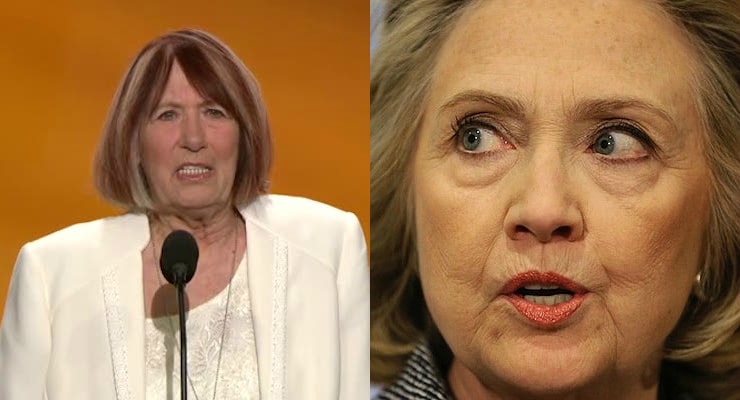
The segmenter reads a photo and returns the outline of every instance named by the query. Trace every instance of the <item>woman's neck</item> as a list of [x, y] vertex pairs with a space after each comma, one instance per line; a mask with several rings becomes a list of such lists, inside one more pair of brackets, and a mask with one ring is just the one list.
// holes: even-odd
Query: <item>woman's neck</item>
[[201, 217], [193, 218], [183, 214], [178, 214], [170, 212], [154, 212], [150, 213], [150, 222], [152, 230], [152, 235], [159, 238], [164, 238], [171, 232], [175, 230], [184, 230], [192, 234], [200, 246], [210, 246], [218, 243], [222, 243], [228, 239], [233, 239], [235, 232], [241, 221], [237, 210], [232, 207], [226, 207], [206, 217]]

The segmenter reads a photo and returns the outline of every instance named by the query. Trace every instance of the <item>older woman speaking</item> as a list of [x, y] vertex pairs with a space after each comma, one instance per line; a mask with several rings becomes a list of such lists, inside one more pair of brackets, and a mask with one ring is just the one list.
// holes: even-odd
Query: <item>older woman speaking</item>
[[374, 381], [385, 385], [380, 399], [740, 399], [740, 29], [740, 12], [737, 1], [469, 1], [417, 0], [388, 2], [382, 37], [371, 62], [371, 370]]
[[194, 236], [200, 251], [197, 273], [187, 287], [188, 376], [187, 391], [192, 399], [357, 399], [368, 394], [368, 287], [366, 254], [362, 232], [356, 216], [307, 199], [266, 195], [272, 143], [256, 80], [229, 48], [209, 34], [188, 29], [167, 34], [149, 43], [136, 57], [116, 92], [97, 153], [94, 172], [97, 187], [104, 198], [130, 211], [124, 215], [75, 225], [23, 246], [15, 266], [0, 335], [0, 396], [3, 400], [50, 399], [179, 399], [179, 361], [177, 310], [174, 293], [159, 271], [164, 238], [174, 230], [185, 230]]

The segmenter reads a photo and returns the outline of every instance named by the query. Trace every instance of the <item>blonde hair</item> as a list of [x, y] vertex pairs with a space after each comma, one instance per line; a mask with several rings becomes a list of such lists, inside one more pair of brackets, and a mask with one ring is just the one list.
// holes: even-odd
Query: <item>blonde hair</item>
[[187, 29], [168, 33], [151, 41], [137, 54], [121, 81], [112, 101], [96, 153], [93, 166], [94, 183], [98, 191], [104, 199], [129, 211], [153, 210], [154, 206], [141, 165], [140, 135], [145, 124], [160, 100], [168, 79], [172, 65], [176, 62], [180, 65], [188, 81], [202, 96], [219, 104], [237, 121], [239, 128], [239, 146], [237, 166], [231, 196], [234, 205], [246, 204], [259, 194], [266, 193], [269, 187], [269, 173], [272, 157], [272, 147], [269, 125], [257, 81], [252, 74], [233, 52], [223, 42], [203, 31]]
[[[434, 336], [436, 330], [427, 310], [418, 277], [410, 180], [410, 161], [414, 152], [417, 133], [438, 52], [460, 15], [479, 0], [399, 0], [386, 2], [386, 14], [381, 38], [371, 60], [371, 259], [371, 380], [378, 382], [392, 382], [415, 345], [424, 337]], [[736, 0], [664, 0], [657, 3], [684, 31], [698, 54], [697, 104], [704, 121], [706, 157], [711, 170], [710, 217], [705, 233], [704, 264], [700, 267], [702, 280], [689, 299], [682, 318], [666, 341], [661, 383], [661, 397], [672, 396], [674, 391], [689, 392], [700, 398], [736, 398], [740, 392], [740, 222], [740, 70], [740, 7]]]

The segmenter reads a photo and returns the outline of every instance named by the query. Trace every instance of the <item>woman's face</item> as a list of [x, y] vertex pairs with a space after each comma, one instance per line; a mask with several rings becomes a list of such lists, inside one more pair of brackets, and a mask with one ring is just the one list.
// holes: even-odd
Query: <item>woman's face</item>
[[172, 212], [198, 215], [215, 211], [229, 206], [238, 155], [238, 124], [223, 107], [208, 99], [204, 99], [189, 83], [179, 64], [174, 63], [160, 102], [146, 124], [141, 139], [142, 163], [156, 208], [161, 212]]
[[708, 211], [708, 169], [703, 156], [700, 120], [694, 107], [692, 85], [693, 54], [680, 29], [656, 6], [644, 1], [501, 1], [479, 3], [462, 15], [443, 46], [438, 59], [413, 160], [413, 186], [420, 275], [430, 313], [461, 366], [492, 392], [526, 392], [556, 394], [595, 384], [606, 393], [626, 393], [653, 384], [664, 341], [678, 321], [697, 275]]

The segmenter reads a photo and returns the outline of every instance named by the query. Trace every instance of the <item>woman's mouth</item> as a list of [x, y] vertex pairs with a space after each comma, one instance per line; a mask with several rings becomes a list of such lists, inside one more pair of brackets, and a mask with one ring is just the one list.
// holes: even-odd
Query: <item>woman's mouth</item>
[[534, 284], [532, 285], [527, 285], [517, 290], [514, 294], [521, 296], [526, 300], [533, 303], [551, 306], [567, 302], [573, 298], [574, 293], [556, 285], [546, 285]]
[[566, 321], [580, 306], [588, 293], [582, 286], [554, 272], [529, 271], [515, 276], [507, 282], [501, 293], [513, 306], [518, 312], [537, 327], [546, 328], [553, 328]]
[[198, 180], [206, 178], [212, 171], [210, 167], [199, 165], [182, 165], [177, 171], [177, 176], [184, 179], [189, 180]]

